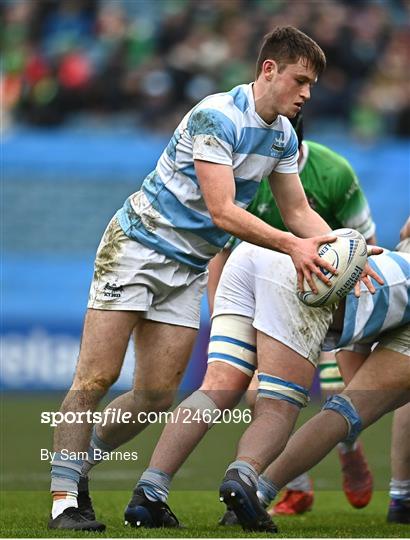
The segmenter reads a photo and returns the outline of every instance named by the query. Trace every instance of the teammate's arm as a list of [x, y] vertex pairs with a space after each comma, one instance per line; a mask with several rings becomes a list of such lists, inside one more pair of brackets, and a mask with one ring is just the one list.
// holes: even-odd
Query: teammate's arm
[[[277, 230], [250, 213], [234, 204], [235, 186], [232, 167], [213, 163], [196, 159], [195, 168], [205, 202], [215, 225], [236, 237], [249, 242], [266, 248], [280, 251], [291, 256], [298, 275], [298, 287], [303, 290], [303, 278], [305, 278], [312, 290], [317, 291], [312, 278], [312, 273], [325, 283], [330, 283], [321, 271], [319, 265], [323, 265], [330, 273], [335, 273], [335, 269], [318, 256], [317, 248], [321, 243], [335, 240], [334, 235], [316, 236], [331, 231], [326, 223], [312, 210], [303, 213], [306, 221], [310, 217], [315, 220], [314, 225], [304, 222], [304, 237], [309, 234], [312, 238], [299, 238], [290, 233]], [[301, 225], [293, 232], [297, 234], [302, 232], [302, 223], [298, 218], [293, 221]], [[291, 200], [288, 204], [289, 210], [293, 207], [298, 209], [299, 204], [293, 204]], [[288, 196], [292, 198], [290, 190]]]

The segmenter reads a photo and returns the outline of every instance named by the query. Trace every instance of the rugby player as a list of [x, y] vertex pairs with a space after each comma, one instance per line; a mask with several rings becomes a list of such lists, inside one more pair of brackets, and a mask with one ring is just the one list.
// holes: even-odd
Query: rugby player
[[[368, 244], [376, 245], [375, 226], [368, 203], [353, 168], [345, 158], [323, 145], [303, 139], [304, 129], [302, 112], [290, 120], [297, 136], [299, 151], [298, 165], [299, 175], [310, 205], [314, 209], [322, 216], [333, 229], [348, 227], [358, 230], [365, 238]], [[352, 505], [359, 508], [366, 506], [371, 499], [373, 484], [373, 480], [366, 461], [361, 443], [357, 441], [352, 445], [341, 443], [338, 448], [338, 453], [342, 466], [343, 488], [347, 498]], [[289, 515], [306, 512], [312, 508], [314, 497], [311, 481], [307, 473], [291, 481], [282, 498], [275, 506], [275, 514]], [[268, 181], [263, 179], [254, 198], [247, 210], [274, 227], [282, 230], [286, 229], [270, 189]], [[321, 355], [319, 369], [321, 390], [324, 395], [341, 392], [344, 388], [343, 379], [339, 371], [334, 353], [326, 352]], [[223, 267], [234, 246], [240, 243], [232, 237], [223, 250], [212, 259], [209, 265], [208, 296], [211, 313], [215, 293]], [[253, 407], [258, 383], [256, 375], [253, 377], [247, 397], [249, 405]], [[222, 525], [232, 524], [232, 519], [236, 522], [234, 513], [226, 513], [220, 521]]]
[[[392, 475], [390, 483], [390, 502], [387, 516], [387, 520], [392, 523], [410, 524], [410, 403], [395, 411], [393, 420], [392, 433], [391, 462], [391, 471]], [[400, 231], [400, 242], [396, 249], [410, 253], [410, 216]]]
[[[388, 522], [406, 524], [410, 523], [410, 403], [396, 410], [393, 416], [391, 451], [391, 463], [390, 502], [387, 517]], [[372, 479], [363, 455], [356, 450], [360, 448], [360, 444], [357, 440], [350, 443], [342, 442], [338, 444], [339, 454], [343, 468], [343, 488], [348, 499], [354, 507], [361, 508], [370, 501]], [[289, 483], [282, 499], [275, 506], [268, 510], [269, 514], [273, 516], [278, 514], [287, 515], [302, 513], [310, 509], [313, 502], [313, 493], [310, 489], [308, 474], [304, 473]], [[344, 367], [342, 378], [336, 364], [332, 365], [327, 361], [324, 367], [321, 356], [319, 367], [321, 387], [329, 395], [330, 391], [335, 389], [322, 385], [322, 376], [331, 370], [332, 381], [336, 382], [339, 392], [344, 389], [343, 378], [348, 383], [362, 363], [364, 356], [341, 349], [337, 355]], [[400, 243], [394, 250], [410, 253], [410, 216], [400, 231]], [[221, 524], [235, 524], [238, 520], [233, 512], [227, 511], [221, 520]], [[349, 452], [349, 448], [357, 449]], [[368, 243], [374, 243], [373, 239]]]
[[390, 500], [387, 516], [387, 521], [393, 523], [410, 524], [410, 403], [395, 411], [393, 421], [392, 437], [391, 460], [391, 477], [389, 494]]
[[[410, 403], [394, 411], [391, 454], [392, 474], [390, 485], [390, 503], [387, 518], [388, 522], [406, 524], [410, 522]], [[410, 306], [408, 296], [406, 304], [406, 294], [409, 295], [410, 277], [409, 255], [406, 255], [401, 268], [397, 273], [398, 268], [391, 265], [388, 271], [392, 274], [388, 282], [393, 284], [396, 278], [395, 286], [389, 288], [388, 297], [381, 302], [375, 298], [374, 315], [366, 320], [367, 310], [363, 309], [360, 314], [360, 304], [355, 313], [364, 320], [355, 322], [359, 325], [374, 325], [381, 324], [383, 329], [387, 328], [386, 319], [391, 318], [400, 319], [400, 314], [404, 312], [401, 322], [402, 337], [386, 348], [396, 350], [410, 356], [409, 315]], [[338, 350], [337, 357], [343, 371], [343, 377], [346, 383], [350, 383], [352, 379], [370, 353], [372, 345], [371, 341], [364, 344], [356, 343]], [[280, 470], [280, 474], [289, 477], [283, 469], [290, 460], [281, 459], [264, 473], [259, 485], [259, 496], [267, 506], [276, 490], [276, 485], [272, 490], [272, 485], [266, 488], [269, 479], [275, 478], [275, 472]], [[410, 217], [400, 233], [401, 243], [395, 248], [399, 252], [410, 253]], [[225, 516], [230, 524], [237, 522], [232, 517], [233, 512], [227, 512]], [[352, 445], [356, 442], [356, 438], [352, 437], [350, 441], [343, 442]], [[276, 515], [275, 506], [268, 514]], [[377, 260], [377, 264], [384, 264], [382, 258]], [[382, 344], [386, 339], [386, 335], [382, 334]], [[402, 381], [409, 380], [408, 374]], [[401, 303], [397, 301], [401, 293]], [[279, 476], [278, 485], [282, 486]], [[407, 401], [410, 397], [407, 391]], [[408, 364], [408, 358], [404, 361]], [[401, 282], [403, 275], [405, 279]], [[365, 329], [364, 334], [369, 331]]]
[[[378, 338], [374, 334], [371, 341], [360, 347], [356, 345], [340, 351], [340, 362], [342, 370], [349, 371], [351, 364], [355, 365], [355, 372], [342, 394], [328, 400], [321, 412], [299, 429], [290, 439], [284, 451], [271, 466], [266, 469], [259, 481], [258, 494], [263, 505], [267, 505], [288, 479], [315, 465], [341, 440], [354, 441], [360, 431], [373, 423], [384, 414], [395, 409], [392, 444], [392, 477], [390, 485], [390, 503], [387, 518], [389, 522], [406, 524], [410, 522], [410, 384], [410, 241], [406, 246], [402, 244], [397, 247], [407, 252], [395, 252], [390, 255], [393, 259], [385, 269], [386, 282], [393, 283], [386, 294], [380, 296], [374, 307], [375, 318], [369, 317], [366, 310], [360, 308], [360, 301], [357, 310], [358, 318], [351, 322], [349, 332], [373, 331], [377, 325], [387, 328], [392, 319], [400, 320], [400, 326]], [[372, 341], [378, 341], [376, 348], [370, 353]], [[387, 271], [392, 277], [387, 277]]]
[[[132, 390], [115, 399], [108, 407], [131, 412], [164, 410], [170, 407], [191, 353], [199, 324], [200, 300], [207, 282], [207, 262], [224, 246], [230, 235], [266, 248], [289, 254], [301, 288], [304, 276], [313, 289], [312, 273], [327, 284], [328, 280], [320, 270], [319, 263], [332, 273], [336, 270], [318, 258], [317, 248], [331, 228], [309, 205], [300, 182], [297, 167], [298, 150], [296, 136], [287, 118], [295, 116], [310, 97], [311, 88], [325, 67], [325, 54], [314, 41], [293, 27], [278, 27], [266, 36], [258, 57], [255, 82], [238, 86], [231, 91], [210, 96], [203, 100], [184, 117], [153, 171], [144, 179], [141, 190], [131, 195], [109, 224], [98, 248], [77, 367], [72, 385], [60, 408], [61, 413], [93, 411], [119, 375], [129, 340], [133, 334], [138, 361]], [[105, 525], [96, 521], [88, 493], [87, 472], [94, 463], [94, 449], [109, 451], [130, 440], [147, 425], [131, 422], [97, 427], [92, 434], [88, 423], [61, 424], [55, 429], [51, 481], [53, 503], [49, 528], [104, 531]], [[245, 210], [255, 194], [260, 181], [267, 176], [289, 233], [276, 230]], [[62, 448], [72, 455], [89, 450], [89, 460], [61, 458]], [[363, 280], [371, 287], [367, 277]]]
[[[155, 449], [148, 468], [142, 475], [126, 513], [128, 522], [141, 526], [178, 526], [178, 520], [166, 503], [172, 477], [212, 425], [213, 412], [233, 407], [246, 389], [257, 365], [259, 372], [259, 387], [253, 422], [240, 440], [236, 460], [229, 466], [221, 488], [221, 496], [246, 529], [275, 532], [276, 527], [255, 494], [257, 487], [268, 504], [277, 492], [276, 486], [267, 478], [258, 476], [285, 447], [301, 407], [308, 403], [308, 393], [325, 336], [325, 348], [330, 350], [351, 344], [357, 344], [368, 349], [377, 340], [379, 344], [368, 360], [371, 365], [389, 362], [389, 376], [367, 382], [367, 388], [377, 390], [389, 385], [393, 380], [410, 382], [408, 361], [401, 351], [406, 349], [400, 343], [407, 332], [410, 319], [409, 290], [410, 254], [389, 252], [370, 259], [371, 266], [384, 276], [385, 285], [376, 284], [375, 298], [363, 286], [359, 299], [352, 292], [340, 303], [333, 317], [331, 307], [309, 308], [296, 298], [296, 273], [288, 256], [243, 242], [232, 254], [225, 267], [216, 296], [209, 350], [208, 368], [201, 388], [179, 405], [178, 409], [204, 412], [203, 422], [186, 424], [179, 420], [166, 426]], [[342, 427], [351, 418], [353, 427], [348, 437], [342, 435], [333, 445], [343, 440], [351, 444], [360, 431], [360, 412], [355, 409], [355, 400], [344, 394], [329, 398], [324, 411], [333, 410], [342, 417]], [[375, 411], [387, 410], [404, 402], [403, 392], [399, 384], [397, 400], [378, 395]], [[281, 486], [301, 472], [294, 467]], [[368, 425], [364, 416], [361, 421], [363, 426]]]

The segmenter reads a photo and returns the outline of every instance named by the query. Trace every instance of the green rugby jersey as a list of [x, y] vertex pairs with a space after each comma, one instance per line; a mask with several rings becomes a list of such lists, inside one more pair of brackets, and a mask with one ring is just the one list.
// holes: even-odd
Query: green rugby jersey
[[[303, 159], [299, 166], [299, 173], [309, 204], [329, 225], [333, 229], [347, 227], [355, 229], [362, 233], [367, 240], [375, 233], [375, 225], [372, 219], [368, 203], [357, 178], [352, 168], [346, 159], [323, 145], [309, 141], [303, 141]], [[267, 179], [263, 179], [253, 200], [247, 210], [272, 226], [281, 230], [287, 230], [283, 222], [273, 196]]]

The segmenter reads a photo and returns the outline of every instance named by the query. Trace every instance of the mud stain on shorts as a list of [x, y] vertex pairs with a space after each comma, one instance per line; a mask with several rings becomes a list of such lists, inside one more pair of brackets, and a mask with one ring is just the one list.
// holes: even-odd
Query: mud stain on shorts
[[104, 235], [102, 244], [99, 250], [98, 250], [95, 262], [94, 279], [98, 281], [104, 274], [112, 272], [115, 267], [118, 263], [118, 257], [121, 251], [122, 243], [126, 238], [121, 228], [118, 223], [117, 219], [113, 219], [110, 223]]

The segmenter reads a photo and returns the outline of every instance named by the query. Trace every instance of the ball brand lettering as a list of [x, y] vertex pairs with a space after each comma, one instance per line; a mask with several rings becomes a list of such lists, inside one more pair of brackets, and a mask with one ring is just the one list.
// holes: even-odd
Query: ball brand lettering
[[320, 257], [324, 257], [323, 256], [330, 248], [331, 247], [330, 244], [324, 244], [321, 248], [318, 254], [319, 254]]
[[360, 276], [363, 270], [364, 269], [356, 265], [351, 275], [345, 283], [340, 289], [336, 291], [336, 295], [340, 298], [344, 297], [346, 291], [351, 289], [352, 287], [356, 282]]
[[314, 277], [318, 294], [312, 292], [307, 282], [304, 279], [304, 293], [298, 292], [299, 299], [307, 305], [314, 307], [326, 306], [338, 301], [345, 296], [354, 286], [360, 278], [362, 272], [367, 260], [367, 249], [365, 240], [361, 234], [351, 229], [342, 229], [334, 231], [336, 238], [335, 242], [331, 243], [325, 243], [319, 246], [318, 250], [318, 254], [321, 258], [329, 263], [338, 271], [335, 275], [321, 267], [320, 269], [323, 274], [328, 277], [331, 287]]

